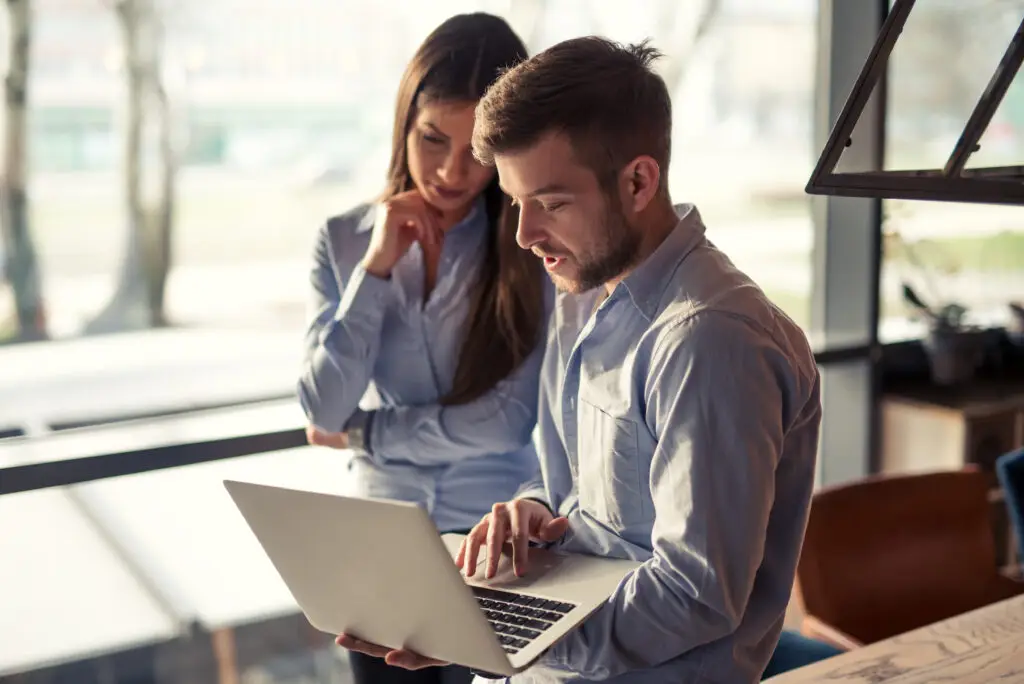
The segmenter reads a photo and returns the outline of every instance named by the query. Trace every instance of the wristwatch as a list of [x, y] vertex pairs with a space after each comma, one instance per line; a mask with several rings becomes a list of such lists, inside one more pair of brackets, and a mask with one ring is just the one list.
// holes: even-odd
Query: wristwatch
[[372, 454], [370, 442], [370, 438], [372, 425], [373, 412], [357, 410], [355, 414], [347, 421], [344, 427], [344, 431], [347, 435], [349, 448], [364, 452], [368, 454]]
[[506, 681], [509, 679], [503, 675], [499, 675], [491, 673], [480, 671], [474, 669], [470, 669], [470, 673], [477, 677], [488, 680], [501, 681]]

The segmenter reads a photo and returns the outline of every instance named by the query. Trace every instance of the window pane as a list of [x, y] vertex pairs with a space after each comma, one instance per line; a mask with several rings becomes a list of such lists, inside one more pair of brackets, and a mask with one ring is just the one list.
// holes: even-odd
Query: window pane
[[[888, 102], [886, 169], [931, 169], [943, 167], [971, 114], [1024, 15], [1024, 0], [921, 0], [916, 3], [889, 59], [887, 98]], [[1005, 111], [992, 122], [996, 131], [1011, 126]], [[1008, 131], [999, 137], [1011, 137]]]
[[[884, 250], [880, 334], [884, 341], [920, 337], [927, 330], [927, 319], [903, 297], [903, 285], [908, 285], [931, 307], [938, 310], [953, 304], [967, 308], [967, 321], [1000, 325], [1010, 321], [1009, 303], [1024, 298], [1024, 211], [1021, 207], [894, 200], [886, 200], [884, 206]], [[914, 8], [892, 54], [889, 68], [886, 169], [942, 168], [1024, 14], [1024, 0], [920, 0]], [[1018, 164], [1024, 161], [1024, 118], [1021, 106], [1024, 85], [1019, 72], [969, 161], [968, 167]]]
[[[390, 144], [394, 100], [399, 76], [416, 46], [440, 21], [455, 12], [482, 10], [504, 15], [535, 52], [563, 39], [593, 32], [626, 42], [649, 37], [666, 55], [659, 68], [671, 87], [676, 112], [670, 182], [676, 201], [698, 204], [713, 239], [795, 319], [806, 327], [809, 316], [811, 226], [804, 186], [813, 162], [811, 116], [816, 16], [815, 0], [776, 3], [644, 1], [628, 5], [584, 0], [450, 0], [434, 3], [244, 0], [157, 2], [163, 40], [142, 42], [143, 51], [160, 61], [177, 171], [166, 245], [160, 248], [161, 132], [158, 101], [149, 101], [138, 163], [144, 213], [134, 217], [127, 211], [130, 183], [123, 166], [128, 119], [122, 31], [107, 3], [39, 0], [34, 5], [28, 120], [27, 231], [33, 250], [6, 243], [0, 286], [0, 338], [30, 340], [37, 325], [54, 341], [0, 348], [0, 376], [21, 378], [0, 390], [0, 433], [101, 419], [292, 394], [306, 317], [311, 249], [315, 233], [325, 218], [371, 199], [381, 190]], [[35, 255], [39, 286], [28, 267]]]
[[872, 361], [865, 359], [821, 366], [823, 416], [819, 446], [816, 487], [840, 484], [866, 476], [871, 473], [872, 433]]

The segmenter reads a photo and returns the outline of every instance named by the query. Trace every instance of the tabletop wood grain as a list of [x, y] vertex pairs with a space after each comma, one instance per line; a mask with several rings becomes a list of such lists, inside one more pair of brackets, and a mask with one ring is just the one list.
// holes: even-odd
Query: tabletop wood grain
[[977, 610], [768, 679], [773, 684], [833, 683], [854, 684], [914, 684], [955, 682], [965, 684], [1024, 683], [1024, 596], [1019, 596]]

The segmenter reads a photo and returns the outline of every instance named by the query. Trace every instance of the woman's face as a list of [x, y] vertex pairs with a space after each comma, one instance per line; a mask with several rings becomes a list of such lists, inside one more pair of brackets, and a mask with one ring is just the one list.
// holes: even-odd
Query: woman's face
[[419, 107], [406, 139], [408, 165], [411, 177], [417, 189], [427, 202], [445, 214], [463, 214], [493, 178], [495, 171], [478, 163], [472, 155], [471, 140], [473, 131], [475, 102], [434, 102]]

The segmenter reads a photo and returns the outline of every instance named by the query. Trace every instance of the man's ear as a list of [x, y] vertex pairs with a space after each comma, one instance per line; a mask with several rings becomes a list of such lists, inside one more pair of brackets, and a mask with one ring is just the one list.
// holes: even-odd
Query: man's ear
[[624, 167], [620, 179], [624, 208], [635, 213], [642, 212], [651, 202], [657, 194], [661, 180], [660, 165], [651, 157], [644, 154], [635, 158]]

